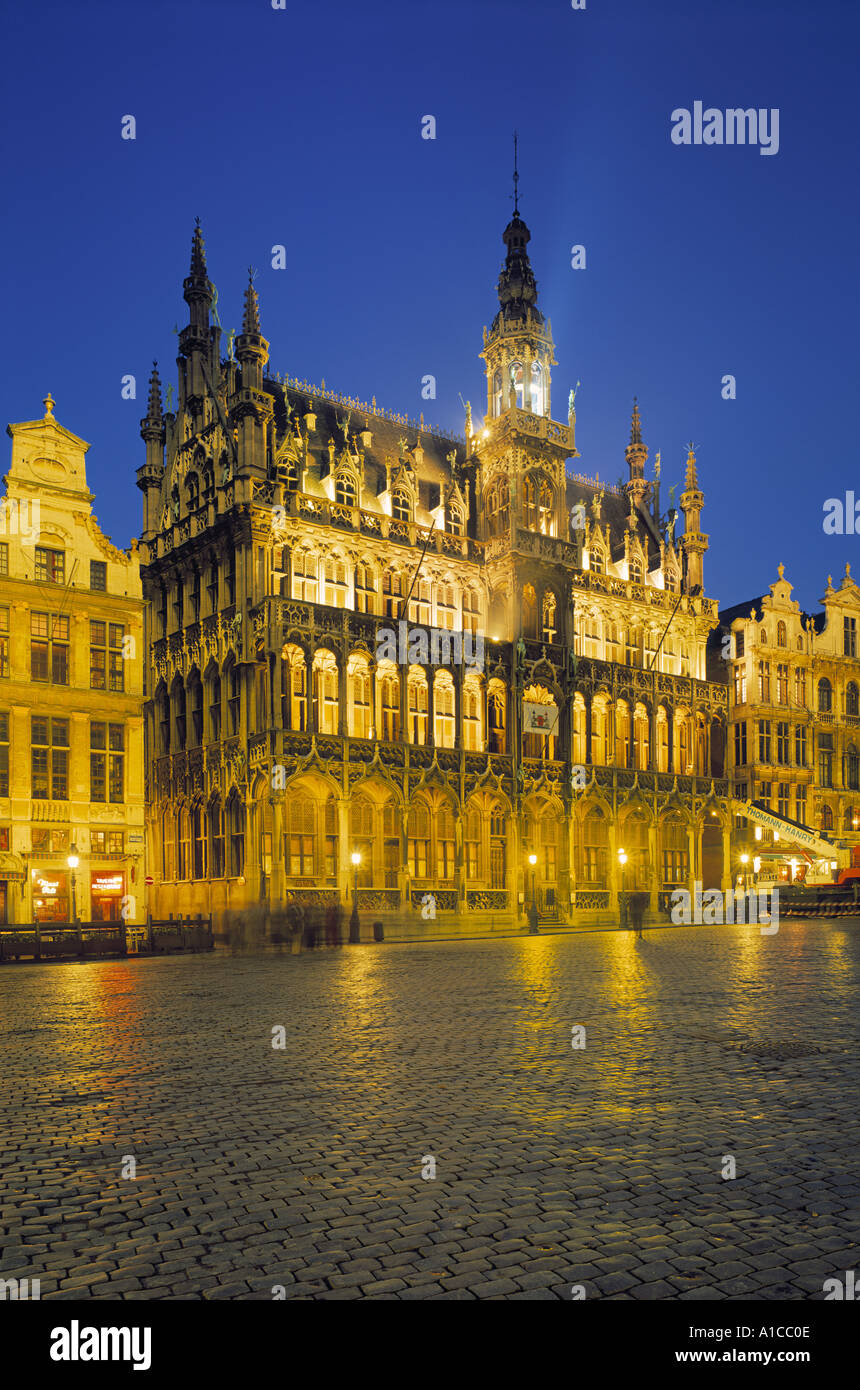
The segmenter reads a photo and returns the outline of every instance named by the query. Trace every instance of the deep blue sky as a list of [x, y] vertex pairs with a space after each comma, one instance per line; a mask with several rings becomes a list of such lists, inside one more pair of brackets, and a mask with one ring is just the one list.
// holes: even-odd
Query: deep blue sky
[[[853, 455], [858, 417], [858, 120], [855, 102], [860, 6], [853, 0], [594, 0], [577, 13], [566, 0], [434, 0], [434, 4], [287, 0], [287, 11], [272, 11], [270, 0], [177, 0], [133, 6], [84, 2], [8, 6], [3, 21], [2, 421], [37, 418], [50, 388], [62, 423], [91, 442], [88, 473], [102, 527], [122, 546], [141, 525], [135, 470], [145, 457], [138, 431], [151, 359], [175, 380], [173, 324], [186, 321], [181, 293], [195, 214], [201, 217], [223, 328], [239, 327], [246, 267], [257, 266], [263, 330], [271, 342], [273, 367], [463, 431], [458, 391], [484, 411], [480, 332], [495, 313], [502, 231], [511, 211], [512, 129], [520, 131], [520, 208], [532, 232], [531, 258], [556, 339], [553, 415], [565, 416], [568, 388], [580, 379], [577, 428], [582, 471], [615, 481], [623, 469], [632, 395], [638, 393], [650, 458], [662, 450], [664, 491], [682, 476], [685, 442], [695, 440], [705, 496], [706, 592], [728, 605], [766, 589], [782, 559], [803, 607], [817, 606], [828, 571], [838, 578], [860, 541], [822, 534], [823, 502], [860, 485]], [[699, 99], [714, 107], [779, 107], [780, 151], [770, 158], [749, 147], [676, 147], [670, 140], [670, 113]], [[420, 401], [420, 378], [429, 372], [439, 380], [437, 402]], [[130, 371], [138, 378], [138, 401], [121, 400], [120, 378]], [[420, 119], [429, 112], [438, 120], [435, 142], [420, 139]], [[570, 269], [571, 244], [587, 246], [587, 270]], [[287, 245], [288, 270], [269, 267], [274, 243]], [[737, 401], [721, 400], [722, 374], [737, 377]], [[137, 141], [120, 140], [121, 117], [136, 116]]]

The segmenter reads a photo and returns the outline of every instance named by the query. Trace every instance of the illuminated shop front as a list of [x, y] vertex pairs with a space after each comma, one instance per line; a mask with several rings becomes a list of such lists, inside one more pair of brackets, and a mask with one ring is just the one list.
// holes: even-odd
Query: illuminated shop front
[[121, 909], [122, 899], [125, 892], [125, 875], [120, 869], [92, 870], [90, 879], [91, 901], [91, 922], [117, 922], [121, 920]]
[[47, 869], [35, 869], [32, 876], [33, 908], [34, 920], [38, 922], [65, 923], [70, 920], [69, 875], [67, 871]]

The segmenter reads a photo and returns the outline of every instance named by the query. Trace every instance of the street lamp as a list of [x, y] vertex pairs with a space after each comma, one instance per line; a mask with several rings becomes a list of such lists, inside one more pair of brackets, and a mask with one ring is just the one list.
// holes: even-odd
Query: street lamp
[[743, 867], [742, 871], [743, 875], [743, 883], [744, 893], [747, 889], [747, 866], [749, 862], [749, 857], [748, 853], [742, 853], [740, 856], [740, 862]]
[[531, 905], [529, 911], [529, 934], [539, 934], [538, 919], [538, 912], [536, 903], [535, 874], [535, 867], [537, 863], [537, 855], [533, 853], [528, 856], [528, 861], [532, 869], [532, 894]]
[[621, 872], [620, 925], [626, 926], [627, 922], [626, 902], [625, 891], [625, 867], [627, 860], [625, 849], [621, 848], [618, 851], [618, 860]]
[[349, 927], [349, 944], [360, 944], [360, 927], [357, 904], [358, 876], [358, 868], [361, 861], [361, 855], [358, 851], [354, 851], [351, 856], [354, 872], [353, 901]]
[[72, 925], [76, 925], [77, 921], [76, 902], [76, 880], [75, 871], [79, 864], [79, 859], [74, 842], [71, 847], [71, 851], [67, 858], [67, 863], [71, 873], [71, 885]]

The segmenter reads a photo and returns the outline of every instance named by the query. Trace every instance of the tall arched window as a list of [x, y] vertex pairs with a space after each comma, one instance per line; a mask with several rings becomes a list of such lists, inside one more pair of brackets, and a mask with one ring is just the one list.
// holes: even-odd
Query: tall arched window
[[777, 624], [777, 647], [787, 647], [787, 640], [786, 625], [784, 621], [780, 620]]
[[531, 371], [531, 399], [530, 408], [531, 412], [537, 415], [545, 414], [544, 401], [544, 375], [539, 362], [533, 361]]
[[631, 582], [639, 584], [643, 583], [643, 568], [641, 559], [637, 554], [631, 557], [629, 564], [629, 575]]
[[858, 694], [858, 687], [856, 683], [852, 681], [846, 686], [845, 711], [847, 715], [856, 717], [860, 711], [860, 704]]
[[488, 490], [485, 496], [486, 534], [491, 538], [506, 534], [509, 526], [509, 508], [510, 504], [509, 485], [507, 479], [498, 479]]
[[516, 362], [510, 366], [510, 380], [511, 386], [515, 394], [515, 402], [517, 407], [522, 409], [524, 405], [524, 393], [523, 372], [522, 363]]
[[326, 649], [321, 649], [315, 653], [313, 664], [313, 693], [317, 731], [322, 734], [338, 734], [338, 669], [335, 655]]
[[858, 749], [853, 743], [848, 745], [846, 757], [847, 785], [849, 789], [856, 790], [860, 789], [860, 758], [858, 758]]
[[452, 677], [450, 671], [438, 671], [435, 677], [434, 686], [434, 739], [436, 747], [453, 748], [455, 743], [455, 695]]
[[364, 656], [353, 654], [349, 659], [347, 668], [349, 703], [349, 731], [351, 737], [365, 739], [372, 738], [371, 681], [368, 660]]
[[411, 504], [408, 494], [403, 490], [399, 489], [394, 492], [392, 499], [392, 515], [393, 519], [403, 521], [409, 521], [411, 518]]
[[483, 739], [482, 716], [483, 711], [482, 690], [479, 678], [474, 674], [469, 674], [464, 681], [462, 697], [463, 701], [463, 733], [465, 750], [476, 752], [482, 751], [484, 743]]
[[552, 591], [548, 590], [543, 593], [542, 608], [542, 640], [546, 643], [554, 643], [557, 635], [556, 622], [556, 598]]
[[380, 717], [379, 736], [383, 741], [390, 742], [398, 741], [400, 737], [400, 677], [396, 667], [392, 661], [380, 661], [377, 670], [377, 686]]
[[448, 534], [459, 537], [463, 535], [464, 525], [463, 510], [458, 506], [452, 504], [446, 508], [445, 521], [445, 530]]
[[216, 797], [210, 804], [208, 810], [209, 867], [209, 876], [216, 879], [225, 877], [225, 826], [224, 809], [220, 798]]
[[428, 696], [427, 678], [422, 667], [409, 667], [407, 693], [408, 727], [409, 742], [415, 745], [422, 745], [426, 743], [427, 730]]
[[492, 404], [494, 416], [499, 416], [502, 412], [503, 407], [502, 394], [502, 373], [498, 369], [493, 376], [493, 393]]
[[525, 584], [523, 591], [523, 634], [529, 638], [537, 638], [538, 634], [537, 628], [538, 618], [536, 593], [534, 587], [530, 584]]
[[601, 810], [595, 807], [586, 816], [583, 822], [582, 837], [582, 866], [581, 881], [590, 886], [605, 887], [608, 880], [608, 829], [606, 820]]
[[833, 828], [833, 812], [830, 806], [826, 805], [822, 808], [821, 817], [821, 830], [824, 832], [832, 832]]
[[526, 477], [523, 482], [523, 518], [526, 529], [532, 530], [536, 528], [537, 516], [536, 484], [534, 478]]
[[601, 574], [605, 572], [605, 554], [602, 546], [593, 544], [589, 552], [589, 567], [590, 571]]
[[549, 536], [555, 534], [554, 517], [554, 497], [553, 490], [548, 482], [544, 478], [540, 484], [538, 500], [538, 529], [541, 534]]
[[828, 678], [824, 677], [819, 681], [818, 688], [818, 706], [819, 712], [832, 712], [832, 687]]

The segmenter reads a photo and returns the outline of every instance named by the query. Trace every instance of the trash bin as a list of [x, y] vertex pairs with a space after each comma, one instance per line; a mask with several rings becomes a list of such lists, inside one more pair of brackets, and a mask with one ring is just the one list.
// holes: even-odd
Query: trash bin
[[374, 942], [384, 942], [384, 934], [383, 923], [377, 920], [373, 925], [373, 936]]

